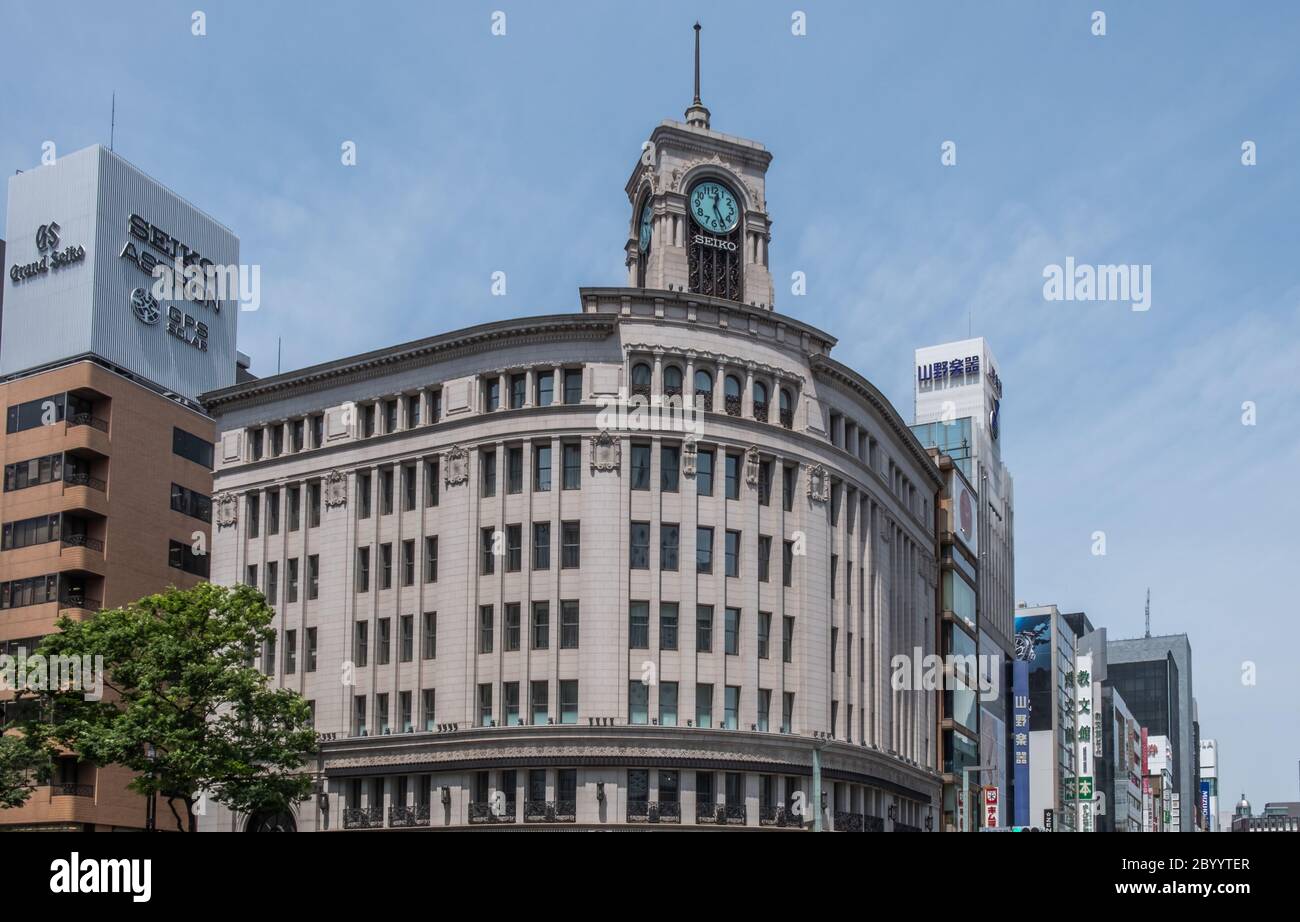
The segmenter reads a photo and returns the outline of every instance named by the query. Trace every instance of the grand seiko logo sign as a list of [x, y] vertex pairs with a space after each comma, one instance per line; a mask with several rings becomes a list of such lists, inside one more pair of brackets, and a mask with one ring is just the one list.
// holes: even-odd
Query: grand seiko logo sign
[[85, 248], [80, 245], [71, 245], [59, 250], [62, 228], [57, 222], [53, 221], [38, 227], [35, 237], [40, 258], [27, 264], [14, 264], [11, 268], [9, 274], [13, 284], [39, 277], [85, 260]]

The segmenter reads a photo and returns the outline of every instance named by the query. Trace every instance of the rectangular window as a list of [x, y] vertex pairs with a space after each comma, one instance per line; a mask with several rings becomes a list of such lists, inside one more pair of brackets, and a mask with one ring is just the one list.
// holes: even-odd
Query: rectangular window
[[713, 541], [713, 527], [697, 527], [697, 539], [696, 543], [697, 557], [697, 572], [707, 574], [713, 571], [712, 549]]
[[520, 572], [522, 564], [522, 527], [519, 523], [506, 526], [506, 572]]
[[267, 535], [275, 535], [279, 533], [280, 517], [280, 494], [278, 490], [271, 490], [266, 493], [267, 531]]
[[763, 506], [770, 506], [772, 467], [772, 461], [768, 460], [764, 460], [759, 462], [758, 477], [759, 504]]
[[660, 649], [665, 650], [677, 650], [678, 644], [679, 605], [675, 602], [661, 602], [659, 623], [660, 627]]
[[287, 630], [285, 633], [285, 650], [284, 675], [292, 675], [296, 673], [296, 630]]
[[391, 543], [384, 543], [380, 545], [380, 563], [381, 567], [380, 578], [380, 589], [384, 590], [392, 588], [392, 570], [393, 566], [392, 553], [392, 547]]
[[4, 468], [4, 492], [10, 492], [57, 481], [63, 478], [68, 484], [85, 486], [91, 483], [88, 466], [72, 457], [67, 460], [66, 470], [62, 453], [58, 453], [9, 464]]
[[[213, 469], [214, 449], [214, 444], [197, 436], [178, 428], [173, 427], [173, 453], [197, 464], [209, 471]], [[10, 408], [11, 414], [16, 408]]]
[[679, 564], [679, 526], [674, 523], [665, 523], [660, 525], [661, 543], [660, 561], [662, 570], [671, 571], [677, 571]]
[[757, 722], [756, 727], [759, 732], [769, 732], [769, 716], [771, 700], [771, 690], [767, 689], [759, 689], [757, 701]]
[[482, 683], [477, 686], [477, 726], [484, 727], [494, 726], [492, 700], [493, 687], [491, 683]]
[[788, 663], [793, 663], [794, 625], [794, 618], [791, 616], [783, 616], [782, 655], [783, 662]]
[[379, 618], [377, 622], [377, 665], [389, 665], [391, 657], [391, 618]]
[[725, 609], [725, 652], [729, 655], [739, 655], [740, 620], [741, 612], [739, 608], [729, 607]]
[[560, 620], [560, 649], [579, 649], [579, 625], [580, 617], [578, 600], [565, 600], [560, 603], [561, 607]]
[[426, 660], [435, 659], [437, 654], [437, 612], [424, 612], [422, 618], [422, 658]]
[[632, 522], [630, 540], [630, 559], [629, 564], [631, 569], [648, 569], [649, 561], [650, 524], [646, 522]]
[[319, 590], [319, 555], [310, 555], [307, 559], [307, 599], [314, 600], [318, 598]]
[[521, 494], [523, 482], [523, 451], [522, 447], [515, 446], [507, 448], [506, 452], [507, 462], [507, 494]]
[[318, 482], [314, 482], [308, 485], [309, 512], [308, 523], [308, 527], [319, 527], [321, 519], [321, 484]]
[[[64, 394], [58, 394], [37, 399], [7, 407], [6, 432], [12, 434], [36, 428], [47, 424], [47, 420], [52, 423], [62, 422], [65, 418], [65, 406], [66, 398]], [[176, 433], [182, 433], [182, 430], [174, 429], [174, 453], [181, 454], [176, 448]]]
[[742, 456], [736, 453], [727, 453], [725, 457], [725, 494], [727, 499], [739, 499], [740, 493], [740, 475]]
[[738, 686], [726, 686], [724, 704], [724, 728], [734, 730], [739, 728], [740, 689]]
[[629, 649], [649, 649], [649, 603], [642, 601], [634, 601], [629, 604]]
[[429, 583], [436, 582], [438, 578], [438, 536], [429, 536], [424, 538], [424, 582]]
[[769, 657], [771, 622], [772, 616], [770, 612], [759, 612], [758, 617], [758, 659], [768, 659]]
[[413, 615], [402, 615], [399, 621], [399, 662], [411, 662], [414, 657], [414, 620]]
[[295, 532], [300, 529], [301, 507], [301, 486], [292, 486], [287, 489], [286, 495], [288, 523], [287, 527], [289, 532]]
[[548, 492], [551, 488], [551, 446], [536, 446], [534, 456], [534, 490], [538, 492]]
[[246, 497], [247, 527], [247, 536], [250, 538], [258, 538], [260, 530], [260, 504], [259, 497], [255, 494]]
[[397, 431], [398, 427], [398, 423], [399, 405], [397, 399], [389, 399], [384, 402], [384, 433], [391, 433]]
[[272, 561], [267, 563], [266, 597], [269, 606], [273, 608], [278, 607], [279, 571], [279, 566], [278, 561]]
[[[408, 691], [399, 692], [399, 726], [401, 732], [405, 733], [413, 731], [412, 694]], [[398, 795], [402, 803], [406, 802], [405, 791]], [[399, 783], [403, 784], [407, 781], [404, 776], [399, 779]]]
[[503, 626], [503, 651], [508, 652], [519, 651], [521, 643], [521, 603], [505, 603], [503, 617], [504, 621]]
[[550, 523], [533, 523], [532, 570], [548, 570], [550, 566]]
[[569, 405], [575, 405], [581, 403], [582, 395], [582, 371], [578, 369], [565, 369], [564, 374], [564, 404]]
[[324, 414], [317, 414], [310, 417], [309, 422], [311, 438], [311, 447], [316, 448], [320, 448], [324, 443]]
[[359, 669], [368, 666], [368, 622], [360, 621], [354, 625], [354, 658], [355, 664]]
[[299, 581], [299, 562], [298, 558], [291, 558], [286, 561], [286, 603], [293, 603], [298, 601]]
[[549, 723], [549, 686], [547, 680], [530, 681], [530, 701], [531, 723], [535, 725], [545, 725]]
[[580, 555], [581, 535], [580, 522], [562, 522], [562, 556], [561, 567], [567, 569], [580, 567]]
[[[353, 735], [361, 737], [367, 736], [367, 700], [365, 695], [355, 695], [354, 700], [353, 729]], [[359, 807], [360, 796], [357, 792], [355, 799]], [[360, 779], [355, 779], [359, 792]]]
[[535, 394], [535, 404], [540, 407], [550, 406], [554, 401], [554, 373], [550, 371], [545, 371], [536, 373]]
[[431, 508], [439, 505], [440, 495], [439, 473], [440, 467], [438, 460], [429, 460], [424, 463], [425, 482], [424, 499], [425, 506]]
[[782, 495], [784, 511], [789, 512], [793, 511], [794, 496], [796, 483], [797, 471], [796, 467], [787, 465], [782, 468]]
[[678, 726], [678, 684], [675, 680], [671, 682], [660, 682], [658, 686], [659, 692], [659, 725], [664, 726]]
[[788, 734], [792, 732], [794, 711], [794, 706], [795, 696], [793, 692], [783, 692], [782, 699], [782, 713], [781, 732]]
[[174, 483], [171, 486], [171, 509], [206, 523], [211, 523], [211, 502], [210, 497]]
[[493, 652], [494, 609], [492, 605], [482, 605], [479, 610], [479, 626], [478, 653], [485, 654]]
[[[13, 522], [5, 523], [3, 527], [3, 540], [0, 546], [3, 550], [13, 550], [58, 541], [64, 536], [60, 514], [53, 513]], [[85, 538], [84, 525], [80, 537]], [[73, 521], [69, 519], [68, 523], [70, 531]]]
[[495, 376], [484, 381], [484, 402], [485, 410], [489, 412], [498, 410], [500, 406], [500, 378]]
[[412, 586], [415, 581], [415, 545], [414, 538], [402, 541], [402, 586]]
[[649, 685], [638, 679], [633, 679], [628, 682], [628, 723], [634, 725], [645, 725], [649, 723]]
[[519, 694], [519, 682], [503, 682], [503, 709], [505, 726], [516, 726], [521, 724]]
[[480, 455], [480, 468], [481, 496], [485, 498], [496, 496], [496, 452], [492, 450], [481, 450]]
[[715, 454], [713, 450], [698, 450], [696, 458], [696, 481], [698, 494], [712, 496], [713, 492], [714, 466]]
[[713, 607], [709, 605], [697, 605], [696, 629], [696, 651], [703, 653], [711, 652], [713, 617]]
[[837, 596], [838, 555], [832, 554], [830, 558], [830, 578], [829, 595], [833, 601]]
[[532, 603], [531, 632], [531, 646], [533, 650], [545, 650], [549, 649], [550, 632], [549, 603], [544, 601]]
[[381, 515], [388, 515], [394, 512], [394, 469], [389, 467], [380, 471]]
[[481, 575], [489, 575], [495, 572], [495, 530], [489, 527], [481, 529], [480, 540], [480, 556], [481, 560], [480, 569]]
[[631, 448], [631, 490], [650, 490], [651, 462], [651, 447], [647, 445], [640, 445], [634, 444]]
[[169, 566], [206, 579], [209, 577], [209, 556], [205, 554], [196, 554], [190, 543], [184, 543], [172, 540], [169, 544], [169, 555], [168, 560]]
[[309, 673], [315, 672], [317, 667], [317, 653], [318, 651], [317, 630], [314, 626], [306, 629], [306, 648], [305, 652], [306, 658], [305, 667], [305, 671]]
[[666, 492], [678, 492], [679, 484], [680, 456], [680, 447], [675, 445], [662, 445], [661, 450], [661, 491]]
[[712, 711], [713, 685], [709, 683], [697, 683], [696, 690], [696, 726], [700, 728], [712, 728]]
[[581, 460], [582, 452], [581, 445], [566, 443], [562, 447], [564, 471], [563, 478], [563, 490], [576, 490], [581, 488]]
[[739, 577], [739, 563], [741, 534], [737, 531], [727, 530], [725, 537], [725, 574], [729, 577]]
[[418, 393], [406, 396], [406, 429], [414, 429], [420, 425], [422, 395]]
[[417, 485], [417, 468], [413, 465], [403, 465], [401, 469], [402, 485], [402, 511], [413, 511], [416, 507]]
[[525, 374], [513, 374], [510, 379], [510, 409], [518, 409], [523, 407], [526, 401], [527, 389], [527, 379]]
[[269, 676], [273, 676], [276, 666], [276, 637], [273, 635], [267, 639], [264, 645], [263, 652], [263, 662], [262, 669], [263, 673]]
[[783, 541], [782, 574], [783, 586], [788, 587], [792, 586], [794, 563], [794, 545], [793, 541]]
[[368, 473], [360, 473], [357, 477], [358, 519], [368, 519], [371, 514], [372, 492], [372, 476]]
[[[579, 712], [579, 680], [561, 680], [559, 684], [560, 700], [560, 724], [577, 725]], [[564, 770], [560, 770], [561, 777], [565, 774]]]
[[425, 732], [433, 732], [436, 728], [436, 692], [432, 689], [424, 689], [422, 692], [422, 705], [423, 725]]
[[760, 535], [758, 539], [758, 552], [757, 556], [758, 576], [760, 582], [768, 582], [770, 577], [770, 557], [772, 540], [770, 536], [766, 536]]

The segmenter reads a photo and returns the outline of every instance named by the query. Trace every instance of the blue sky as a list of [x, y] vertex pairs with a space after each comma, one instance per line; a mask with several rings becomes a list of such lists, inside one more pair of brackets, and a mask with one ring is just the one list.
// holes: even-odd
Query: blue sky
[[[47, 139], [63, 154], [109, 138], [110, 93], [117, 92], [116, 150], [236, 231], [243, 261], [262, 265], [263, 309], [240, 315], [240, 344], [259, 374], [274, 373], [278, 337], [286, 369], [493, 319], [578, 309], [577, 286], [622, 284], [628, 208], [622, 189], [650, 129], [691, 102], [691, 22], [704, 22], [703, 97], [716, 129], [761, 141], [775, 154], [767, 183], [777, 308], [838, 336], [837, 356], [876, 382], [910, 420], [913, 348], [975, 333], [988, 338], [1004, 372], [1003, 453], [1016, 479], [1017, 597], [1086, 612], [1117, 637], [1141, 635], [1144, 592], [1150, 585], [1155, 633], [1190, 633], [1202, 733], [1220, 743], [1221, 810], [1244, 789], [1254, 802], [1299, 798], [1300, 696], [1294, 676], [1300, 629], [1285, 582], [1297, 560], [1300, 498], [1288, 484], [1300, 461], [1300, 170], [1300, 8], [1291, 3], [762, 3], [315, 3], [2, 3], [6, 43], [0, 58], [0, 171], [33, 168]], [[1079, 262], [1151, 264], [1151, 310], [1104, 302], [1045, 302], [1041, 271], [1070, 255]], [[342, 141], [356, 141], [358, 166], [340, 165]], [[1090, 34], [1090, 12], [1107, 11], [1107, 35]], [[191, 36], [191, 11], [205, 10], [208, 35]], [[1258, 166], [1240, 164], [1242, 141], [1257, 142]], [[792, 10], [807, 11], [807, 36], [791, 35]], [[957, 143], [957, 166], [940, 166], [940, 144]], [[507, 272], [507, 296], [490, 295], [491, 273]], [[807, 273], [807, 296], [789, 295], [793, 271]], [[490, 35], [492, 10], [506, 12], [506, 36]], [[1107, 532], [1107, 556], [1091, 554], [1093, 531]], [[1257, 426], [1240, 424], [1245, 400], [1257, 404]], [[1243, 662], [1255, 663], [1257, 685], [1242, 685]]]

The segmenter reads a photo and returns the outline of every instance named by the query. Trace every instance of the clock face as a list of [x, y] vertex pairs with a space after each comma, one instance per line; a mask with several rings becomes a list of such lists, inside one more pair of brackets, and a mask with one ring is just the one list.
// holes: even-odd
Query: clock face
[[652, 236], [652, 208], [648, 201], [642, 209], [640, 220], [639, 235], [639, 247], [642, 252], [646, 252], [649, 248]]
[[688, 200], [691, 213], [697, 224], [704, 229], [720, 234], [730, 233], [739, 223], [739, 209], [735, 197], [724, 185], [712, 180], [706, 180], [698, 183], [691, 189]]

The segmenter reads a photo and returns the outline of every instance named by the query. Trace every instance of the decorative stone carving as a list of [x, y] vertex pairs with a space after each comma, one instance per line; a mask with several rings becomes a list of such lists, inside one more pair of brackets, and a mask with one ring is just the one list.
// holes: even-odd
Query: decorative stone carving
[[747, 484], [751, 486], [757, 486], [759, 479], [760, 457], [758, 448], [752, 445], [747, 451], [745, 457], [745, 479]]
[[591, 468], [593, 472], [604, 471], [618, 471], [621, 466], [621, 441], [605, 429], [591, 438]]
[[213, 501], [215, 508], [215, 520], [219, 529], [236, 525], [238, 504], [236, 496], [229, 493], [221, 493]]
[[807, 480], [807, 496], [815, 502], [824, 503], [830, 500], [830, 478], [825, 468], [818, 463], [808, 469]]
[[452, 447], [444, 453], [442, 466], [445, 486], [450, 487], [466, 483], [469, 479], [468, 464], [468, 453], [466, 449], [458, 445]]
[[323, 502], [326, 507], [336, 507], [346, 505], [347, 499], [347, 484], [345, 475], [335, 469], [324, 476], [322, 483]]
[[682, 468], [684, 476], [689, 477], [695, 477], [697, 470], [697, 458], [698, 452], [696, 439], [692, 436], [688, 435], [683, 442], [682, 461]]

